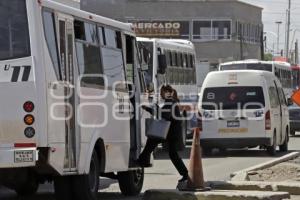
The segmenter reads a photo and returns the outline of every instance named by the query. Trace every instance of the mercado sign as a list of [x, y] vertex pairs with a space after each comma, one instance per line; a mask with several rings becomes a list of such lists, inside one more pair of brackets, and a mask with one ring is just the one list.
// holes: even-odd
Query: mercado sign
[[133, 25], [137, 36], [144, 37], [156, 37], [177, 38], [189, 38], [189, 22], [187, 21], [141, 21], [137, 22], [133, 22]]

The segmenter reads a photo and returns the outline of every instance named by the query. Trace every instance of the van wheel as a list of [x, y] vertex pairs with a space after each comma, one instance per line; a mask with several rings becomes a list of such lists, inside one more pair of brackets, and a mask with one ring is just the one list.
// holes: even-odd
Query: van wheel
[[16, 193], [20, 196], [30, 196], [35, 195], [39, 187], [39, 182], [38, 182], [36, 174], [29, 172], [28, 175], [28, 179], [25, 183], [17, 185], [15, 188]]
[[119, 172], [118, 175], [119, 186], [121, 191], [123, 195], [128, 196], [135, 196], [139, 194], [140, 194], [141, 191], [143, 186], [144, 180], [144, 168], [136, 170], [124, 172]]
[[78, 200], [96, 200], [97, 198], [98, 191], [99, 187], [100, 171], [100, 165], [98, 157], [96, 151], [94, 151], [92, 155], [91, 161], [90, 164], [90, 169], [89, 174], [85, 175], [74, 176], [73, 179], [73, 191]]
[[267, 146], [267, 151], [269, 155], [274, 156], [276, 155], [277, 142], [275, 141], [277, 140], [276, 137], [276, 132], [273, 137], [273, 144], [271, 146]]
[[280, 152], [287, 152], [288, 150], [288, 146], [289, 136], [288, 131], [286, 131], [286, 135], [285, 140], [283, 144], [279, 146]]
[[59, 176], [54, 178], [54, 187], [56, 200], [71, 200], [73, 199], [72, 194], [72, 177], [70, 176]]

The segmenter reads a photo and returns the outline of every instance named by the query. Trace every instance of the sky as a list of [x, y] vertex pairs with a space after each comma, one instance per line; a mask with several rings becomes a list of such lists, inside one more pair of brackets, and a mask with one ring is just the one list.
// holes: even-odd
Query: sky
[[[277, 39], [278, 25], [274, 22], [278, 21], [284, 22], [280, 25], [280, 31], [279, 35], [280, 39], [280, 49], [284, 48], [285, 39], [286, 23], [286, 11], [288, 8], [288, 0], [239, 0], [264, 8], [263, 13], [263, 18], [264, 30], [267, 36], [267, 47], [270, 51], [274, 47], [276, 52], [277, 46]], [[298, 39], [300, 40], [300, 0], [291, 0], [291, 27], [292, 31], [290, 33], [290, 45], [294, 38], [294, 42]], [[293, 45], [294, 48], [294, 43]]]

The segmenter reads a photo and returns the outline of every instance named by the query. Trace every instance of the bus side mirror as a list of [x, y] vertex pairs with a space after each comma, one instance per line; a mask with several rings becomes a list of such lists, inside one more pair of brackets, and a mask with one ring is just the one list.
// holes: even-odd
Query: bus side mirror
[[158, 55], [158, 73], [161, 74], [165, 74], [166, 72], [167, 64], [166, 60], [166, 56], [164, 55]]
[[153, 83], [149, 83], [147, 86], [147, 92], [149, 93], [153, 93], [154, 91], [154, 84]]
[[293, 102], [291, 98], [288, 98], [287, 101], [288, 106], [294, 105], [293, 104]]

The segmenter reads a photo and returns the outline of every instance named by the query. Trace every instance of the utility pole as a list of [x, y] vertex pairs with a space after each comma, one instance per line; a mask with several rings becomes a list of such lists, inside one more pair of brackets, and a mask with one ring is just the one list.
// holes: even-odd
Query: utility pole
[[280, 38], [280, 26], [282, 23], [282, 21], [278, 21], [274, 22], [276, 23], [278, 27], [277, 32], [277, 50], [276, 54], [278, 54], [276, 56], [280, 54], [279, 46]]
[[241, 29], [242, 27], [240, 23], [239, 25], [239, 30], [240, 44], [240, 60], [244, 60], [243, 45], [243, 35]]
[[287, 31], [286, 35], [287, 33], [286, 40], [286, 53], [285, 53], [287, 61], [289, 61], [289, 47], [290, 33], [291, 17], [291, 0], [288, 0], [288, 4], [287, 17]]
[[295, 64], [298, 65], [299, 63], [299, 53], [298, 44], [298, 40], [296, 40], [295, 47]]

